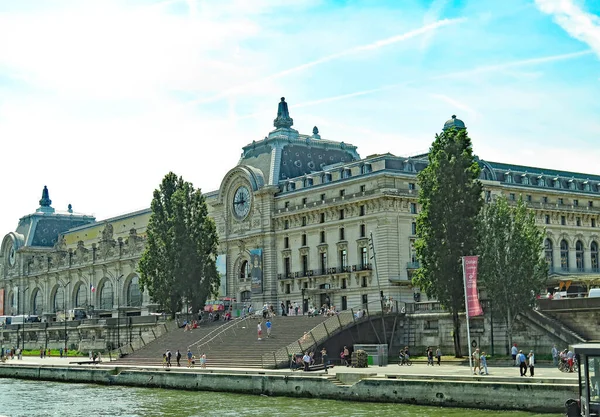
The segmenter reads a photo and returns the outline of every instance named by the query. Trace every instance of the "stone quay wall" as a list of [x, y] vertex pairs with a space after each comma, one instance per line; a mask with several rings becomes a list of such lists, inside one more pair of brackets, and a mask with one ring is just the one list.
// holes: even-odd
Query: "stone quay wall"
[[65, 367], [0, 365], [0, 377], [79, 383], [89, 383], [157, 388], [228, 392], [257, 395], [320, 398], [325, 399], [414, 404], [423, 405], [556, 413], [564, 411], [564, 402], [569, 398], [577, 398], [577, 385], [495, 381], [430, 379], [426, 380], [379, 377], [368, 373], [347, 374], [342, 377], [344, 385], [338, 385], [326, 376], [305, 374], [292, 375], [265, 371], [217, 371], [201, 372], [127, 369], [115, 367]]

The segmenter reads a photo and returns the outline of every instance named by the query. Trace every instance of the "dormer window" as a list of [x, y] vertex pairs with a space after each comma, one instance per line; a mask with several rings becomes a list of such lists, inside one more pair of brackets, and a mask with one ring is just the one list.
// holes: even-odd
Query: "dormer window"
[[408, 172], [412, 172], [414, 171], [413, 164], [408, 160], [407, 159], [404, 163], [404, 171]]
[[286, 191], [294, 191], [295, 189], [295, 183], [291, 181], [286, 184]]
[[372, 172], [372, 169], [371, 164], [363, 164], [361, 168], [361, 174], [366, 174]]
[[572, 180], [569, 180], [569, 189], [571, 190], [575, 190], [577, 189], [576, 182], [574, 179], [570, 179]]
[[583, 190], [586, 191], [591, 191], [591, 184], [587, 180], [583, 182]]
[[546, 185], [545, 178], [542, 176], [538, 176], [538, 186], [544, 186]]
[[332, 181], [332, 177], [331, 173], [326, 173], [322, 174], [321, 182], [324, 183], [328, 183]]
[[530, 183], [529, 176], [528, 178], [527, 174], [523, 174], [521, 177], [521, 183], [524, 185], [529, 185]]
[[346, 179], [344, 178], [349, 178], [351, 176], [351, 172], [349, 168], [343, 168], [341, 171], [341, 178]]
[[303, 185], [305, 188], [313, 185], [313, 179], [311, 177], [308, 177], [304, 178], [304, 185]]
[[505, 175], [505, 182], [508, 183], [513, 183], [513, 179], [512, 174], [511, 172], [506, 172]]

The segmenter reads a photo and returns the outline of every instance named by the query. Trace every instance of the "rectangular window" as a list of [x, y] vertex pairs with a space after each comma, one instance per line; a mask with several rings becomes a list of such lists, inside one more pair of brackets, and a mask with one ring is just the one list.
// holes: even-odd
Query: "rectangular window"
[[592, 217], [591, 222], [591, 227], [596, 227], [596, 219], [593, 219]]
[[588, 201], [588, 207], [591, 207], [589, 208], [593, 207], [593, 201]]
[[516, 197], [515, 193], [510, 193], [509, 195], [509, 199], [512, 201], [513, 201], [517, 198]]
[[366, 191], [366, 187], [365, 185], [361, 185], [360, 188], [360, 192], [364, 192], [363, 193]]
[[359, 227], [359, 231], [360, 235], [361, 238], [366, 236], [366, 226], [365, 224], [361, 224]]
[[291, 268], [290, 259], [291, 258], [287, 257], [285, 258], [284, 259], [284, 269], [285, 277], [288, 278], [291, 276]]
[[320, 213], [320, 223], [325, 223], [325, 213]]
[[340, 209], [339, 214], [339, 219], [342, 220], [344, 219], [344, 209]]
[[573, 205], [576, 206], [580, 205], [579, 204], [579, 203], [578, 199], [574, 199], [573, 201]]
[[343, 227], [339, 229], [339, 240], [341, 241], [345, 240], [345, 230]]
[[305, 196], [302, 200], [302, 204], [305, 205], [307, 204], [307, 199]]
[[545, 224], [550, 224], [550, 217], [549, 215], [545, 215]]
[[366, 269], [369, 262], [368, 255], [367, 247], [362, 247], [361, 250], [361, 269]]
[[582, 218], [578, 217], [576, 219], [576, 226], [580, 227], [581, 225], [581, 219]]
[[410, 203], [410, 213], [412, 214], [416, 214], [417, 212], [417, 208], [416, 203]]
[[415, 183], [408, 183], [408, 186], [409, 190], [415, 190]]
[[290, 284], [286, 284], [286, 292], [284, 293], [289, 294], [291, 293], [291, 288]]
[[290, 207], [289, 206], [290, 202], [288, 201], [287, 200], [284, 204], [284, 205], [286, 209]]
[[289, 248], [289, 237], [284, 237], [284, 248], [287, 249]]
[[562, 198], [558, 198], [558, 203], [559, 205], [563, 205], [564, 203], [564, 199]]
[[303, 276], [307, 276], [308, 270], [308, 255], [303, 255], [302, 258], [302, 268]]
[[307, 218], [308, 217], [304, 216], [302, 218], [302, 226], [306, 226], [307, 224]]
[[289, 229], [289, 220], [285, 220], [284, 223], [284, 229]]
[[341, 189], [339, 193], [340, 195], [340, 197], [344, 197], [345, 195], [345, 189]]
[[[367, 305], [368, 303], [368, 296], [367, 294], [363, 294], [361, 298], [362, 298], [362, 303], [363, 305]], [[365, 286], [366, 288], [366, 285]]]
[[561, 225], [566, 225], [566, 218], [565, 216], [561, 216]]
[[326, 252], [322, 252], [320, 256], [320, 260], [321, 274], [325, 274], [327, 267], [327, 254]]
[[412, 222], [411, 225], [411, 233], [412, 235], [416, 235], [416, 222]]
[[302, 243], [302, 246], [307, 246], [307, 235], [305, 234], [303, 234], [301, 239]]
[[545, 204], [549, 203], [548, 202], [548, 198], [547, 196], [543, 196], [542, 198], [542, 202]]
[[366, 212], [366, 208], [365, 205], [361, 205], [360, 208], [359, 216], [360, 214], [360, 216], [364, 216]]
[[362, 277], [361, 282], [361, 287], [367, 287], [367, 279], [366, 277]]
[[347, 267], [347, 251], [345, 250], [341, 250], [340, 253], [340, 265], [342, 269], [343, 272], [346, 267]]
[[531, 202], [532, 200], [532, 196], [530, 195], [526, 195], [526, 200], [527, 202]]
[[341, 287], [342, 289], [346, 289], [347, 287], [347, 281], [345, 277], [344, 279], [342, 279]]
[[321, 194], [320, 197], [321, 201], [325, 201], [326, 197], [326, 194]]
[[321, 231], [320, 234], [320, 243], [325, 243], [325, 231]]

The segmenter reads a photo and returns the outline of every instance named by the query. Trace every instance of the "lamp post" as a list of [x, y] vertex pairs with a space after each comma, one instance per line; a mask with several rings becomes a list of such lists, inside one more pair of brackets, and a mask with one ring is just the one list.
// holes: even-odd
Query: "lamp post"
[[117, 324], [117, 346], [120, 350], [120, 280], [123, 276], [123, 273], [116, 278], [117, 284], [117, 311], [118, 315]]
[[376, 254], [372, 231], [370, 232], [369, 241], [373, 254], [372, 258], [373, 260], [374, 267], [377, 283], [380, 298], [381, 308], [381, 312], [382, 326], [384, 337], [385, 344], [387, 345], [387, 335], [385, 327], [384, 310], [384, 297], [383, 292], [381, 288], [378, 272], [376, 260]]
[[65, 334], [64, 349], [65, 355], [67, 351], [68, 336], [67, 335], [67, 316], [66, 303], [67, 293], [66, 289], [67, 287], [70, 283], [70, 281], [69, 281], [61, 285], [63, 290], [63, 298], [64, 328]]

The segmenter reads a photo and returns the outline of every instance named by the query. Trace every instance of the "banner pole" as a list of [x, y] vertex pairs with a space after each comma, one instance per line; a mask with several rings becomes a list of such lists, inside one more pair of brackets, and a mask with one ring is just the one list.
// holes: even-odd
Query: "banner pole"
[[473, 368], [473, 360], [471, 346], [470, 328], [469, 323], [469, 312], [468, 305], [467, 290], [466, 275], [466, 271], [465, 256], [461, 257], [462, 261], [463, 275], [464, 293], [465, 297], [465, 312], [466, 316], [467, 336], [468, 341], [469, 361], [470, 369], [469, 367], [469, 372], [471, 372]]

